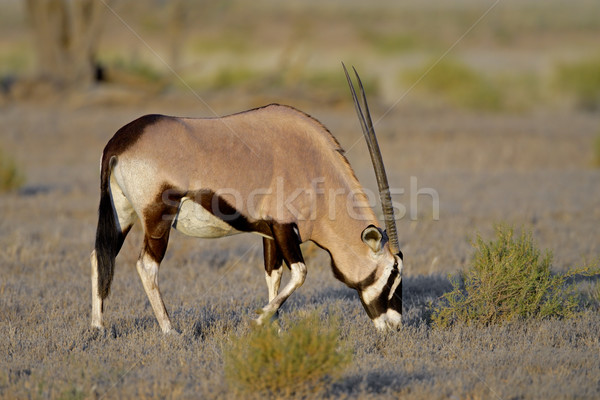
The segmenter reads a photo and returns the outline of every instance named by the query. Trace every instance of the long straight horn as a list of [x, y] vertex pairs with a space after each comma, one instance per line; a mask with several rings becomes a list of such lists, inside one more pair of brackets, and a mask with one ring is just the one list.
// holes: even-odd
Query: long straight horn
[[377, 180], [378, 186], [385, 222], [386, 230], [389, 240], [389, 247], [393, 254], [398, 254], [400, 250], [398, 236], [395, 222], [394, 213], [389, 186], [381, 154], [371, 118], [363, 85], [355, 68], [353, 68], [361, 93], [364, 110], [364, 114], [358, 98], [352, 81], [344, 64], [342, 63], [343, 68], [350, 88], [358, 118], [359, 118], [373, 164]]

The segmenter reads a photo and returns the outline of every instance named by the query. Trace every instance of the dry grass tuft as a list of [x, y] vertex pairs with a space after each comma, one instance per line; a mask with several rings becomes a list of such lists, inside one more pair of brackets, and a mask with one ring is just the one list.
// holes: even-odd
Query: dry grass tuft
[[280, 333], [277, 324], [270, 324], [266, 326], [256, 327], [248, 334], [235, 337], [224, 351], [225, 374], [230, 386], [241, 393], [282, 397], [313, 395], [323, 391], [336, 379], [351, 360], [351, 351], [340, 344], [338, 322], [334, 320], [325, 325], [318, 312], [314, 312], [292, 324]]

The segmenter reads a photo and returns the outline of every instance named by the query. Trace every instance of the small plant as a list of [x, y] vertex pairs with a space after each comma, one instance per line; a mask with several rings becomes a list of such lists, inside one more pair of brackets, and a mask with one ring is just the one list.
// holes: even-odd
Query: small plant
[[559, 87], [575, 96], [578, 106], [583, 109], [590, 110], [597, 110], [600, 106], [600, 57], [596, 57], [569, 64], [562, 65], [558, 68], [557, 81]]
[[427, 71], [429, 66], [408, 71], [401, 77], [405, 82], [411, 85], [421, 78], [418, 86], [430, 94], [443, 97], [446, 101], [465, 108], [478, 110], [495, 111], [501, 110], [504, 105], [504, 98], [500, 89], [489, 79], [463, 63], [451, 60], [443, 60], [438, 63], [421, 79], [422, 71]]
[[600, 131], [596, 136], [594, 140], [593, 148], [594, 154], [594, 162], [597, 167], [600, 167]]
[[573, 287], [566, 284], [567, 279], [577, 275], [599, 275], [598, 271], [592, 272], [589, 267], [572, 270], [564, 274], [552, 275], [551, 268], [552, 254], [546, 251], [543, 255], [536, 247], [533, 241], [531, 232], [524, 231], [519, 237], [515, 237], [513, 228], [497, 226], [495, 241], [486, 242], [479, 236], [474, 244], [475, 252], [469, 270], [452, 278], [453, 290], [442, 297], [443, 303], [434, 310], [432, 318], [435, 325], [439, 327], [447, 327], [456, 322], [485, 325], [506, 321], [516, 318], [534, 318], [567, 317], [573, 316], [579, 303]]
[[16, 162], [12, 158], [8, 156], [0, 149], [0, 192], [5, 192], [19, 189], [24, 183], [25, 179], [23, 173], [18, 169]]
[[340, 344], [339, 338], [338, 321], [323, 321], [317, 312], [315, 312], [293, 324], [279, 334], [276, 324], [253, 328], [249, 334], [234, 338], [224, 353], [226, 378], [232, 388], [247, 395], [286, 397], [314, 394], [324, 389], [326, 385], [334, 381], [351, 359], [351, 351]]

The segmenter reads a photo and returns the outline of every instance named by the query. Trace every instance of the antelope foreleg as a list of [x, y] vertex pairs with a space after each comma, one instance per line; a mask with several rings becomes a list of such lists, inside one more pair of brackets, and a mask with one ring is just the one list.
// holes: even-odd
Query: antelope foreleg
[[264, 260], [266, 282], [268, 287], [268, 298], [270, 303], [277, 295], [279, 290], [283, 269], [283, 257], [274, 240], [275, 239], [263, 238]]
[[268, 294], [269, 302], [271, 302], [277, 297], [284, 268], [280, 267], [271, 271], [271, 273], [265, 272], [265, 276], [268, 288]]
[[307, 272], [307, 268], [303, 262], [298, 262], [291, 265], [291, 277], [289, 281], [279, 294], [275, 296], [275, 298], [270, 301], [268, 305], [259, 310], [260, 315], [256, 322], [260, 325], [276, 313], [281, 306], [289, 297], [292, 293], [304, 283]]
[[[273, 316], [294, 291], [302, 285], [306, 278], [307, 270], [300, 249], [300, 245], [301, 241], [296, 226], [292, 224], [275, 224], [271, 227], [274, 239], [274, 242], [265, 242], [265, 261], [267, 281], [269, 289], [269, 303], [259, 311], [260, 316], [256, 321], [259, 325]], [[282, 258], [291, 269], [291, 277], [289, 281], [279, 294], [277, 294], [282, 273], [281, 262]], [[278, 264], [279, 268], [275, 269], [268, 267]], [[273, 260], [278, 260], [274, 265]]]

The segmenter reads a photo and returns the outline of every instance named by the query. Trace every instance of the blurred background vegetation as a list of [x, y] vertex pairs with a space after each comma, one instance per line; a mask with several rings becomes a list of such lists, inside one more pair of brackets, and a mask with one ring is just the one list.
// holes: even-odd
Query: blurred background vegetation
[[[72, 106], [155, 106], [164, 112], [193, 109], [200, 115], [214, 116], [275, 102], [290, 104], [313, 113], [314, 108], [348, 106], [350, 99], [339, 63], [358, 66], [373, 106], [380, 116], [395, 109], [422, 110], [434, 114], [442, 110], [500, 115], [567, 110], [595, 115], [600, 111], [600, 2], [594, 0], [546, 1], [527, 0], [430, 2], [381, 0], [369, 3], [340, 0], [279, 2], [275, 0], [256, 0], [251, 7], [240, 0], [211, 1], [173, 0], [5, 0], [0, 3], [0, 107], [18, 102], [32, 102]], [[18, 188], [25, 180], [18, 161], [4, 157], [0, 166], [1, 186], [7, 190]], [[600, 133], [590, 145], [594, 153], [593, 164], [600, 165]]]
[[[380, 1], [369, 3], [337, 0], [322, 2], [314, 0], [286, 2], [256, 0], [250, 8], [241, 0], [229, 0], [216, 2], [183, 0], [107, 0], [102, 2], [89, 0], [8, 0], [2, 2], [0, 17], [0, 72], [4, 101], [48, 96], [56, 92], [97, 89], [99, 80], [104, 89], [118, 87], [109, 100], [129, 102], [136, 93], [142, 100], [165, 94], [182, 93], [192, 101], [198, 96], [210, 102], [243, 94], [245, 102], [255, 105], [270, 101], [290, 102], [309, 101], [335, 105], [348, 99], [340, 62], [358, 65], [367, 82], [369, 93], [387, 105], [395, 104], [410, 88], [410, 102], [430, 107], [450, 106], [480, 112], [523, 112], [549, 105], [566, 104], [593, 112], [600, 107], [600, 49], [596, 41], [600, 34], [600, 3], [594, 0], [560, 1], [508, 0], [499, 2], [466, 0], [456, 2]], [[451, 52], [440, 61], [441, 56], [451, 47]]]

